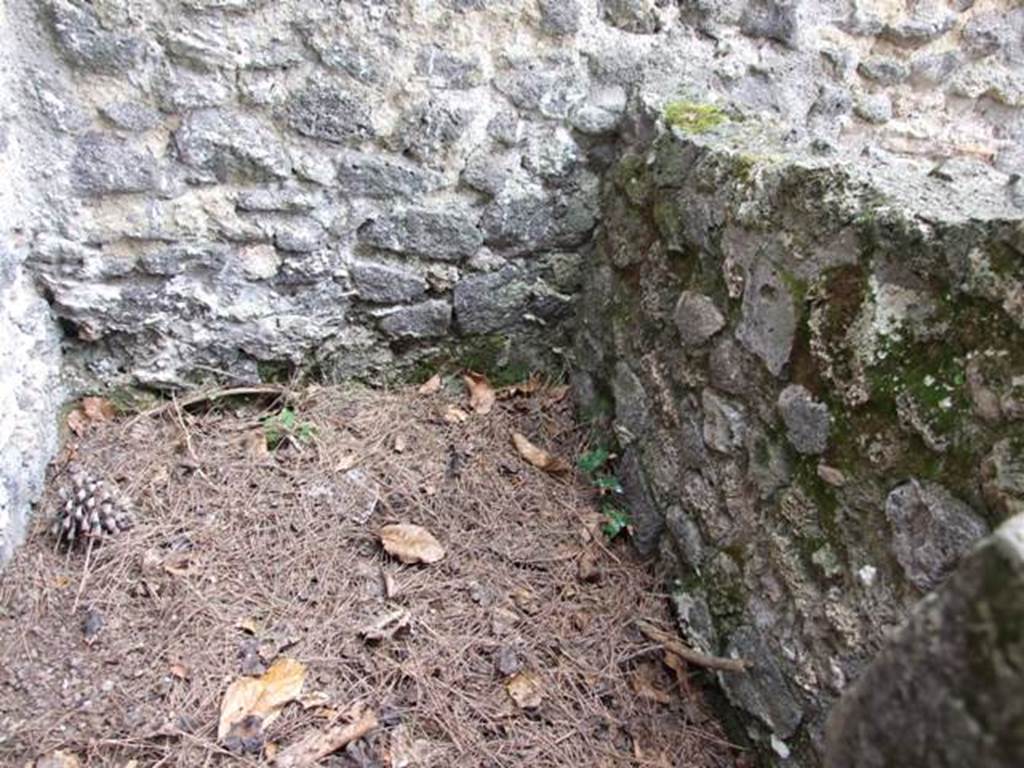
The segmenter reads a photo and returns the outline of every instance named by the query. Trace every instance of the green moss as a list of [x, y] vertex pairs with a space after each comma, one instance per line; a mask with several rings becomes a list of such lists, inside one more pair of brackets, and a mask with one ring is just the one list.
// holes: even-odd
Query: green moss
[[676, 127], [687, 133], [701, 134], [706, 133], [723, 124], [729, 122], [729, 118], [724, 111], [715, 105], [682, 100], [667, 103], [664, 112], [664, 118], [669, 127]]

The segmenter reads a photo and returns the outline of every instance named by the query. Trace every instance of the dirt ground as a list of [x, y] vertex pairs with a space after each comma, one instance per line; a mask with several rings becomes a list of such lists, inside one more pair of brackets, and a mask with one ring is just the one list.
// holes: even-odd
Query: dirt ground
[[[559, 387], [503, 395], [488, 414], [474, 413], [460, 379], [452, 377], [434, 394], [327, 387], [170, 405], [152, 414], [72, 420], [79, 435], [70, 434], [30, 538], [0, 576], [0, 765], [165, 766], [268, 765], [299, 738], [342, 726], [359, 711], [375, 716], [377, 727], [318, 763], [333, 766], [734, 766], [743, 760], [705, 710], [692, 668], [666, 666], [664, 649], [644, 638], [633, 623], [641, 618], [670, 631], [672, 623], [660, 576], [623, 541], [606, 542], [593, 495], [577, 472], [551, 475], [524, 461], [510, 440], [513, 431], [572, 463], [587, 447], [587, 431], [573, 424], [571, 403]], [[134, 504], [135, 528], [90, 549], [67, 552], [56, 546], [47, 520], [72, 469], [85, 470], [120, 489]], [[299, 663], [305, 674], [300, 695], [243, 741], [218, 739], [218, 719], [228, 685], [245, 675], [258, 676], [283, 658]], [[382, 549], [379, 530], [390, 523], [415, 523], [430, 531], [446, 551], [438, 563], [404, 564]], [[267, 448], [267, 416], [278, 421], [277, 446]], [[285, 425], [276, 416], [285, 406], [295, 416]]]

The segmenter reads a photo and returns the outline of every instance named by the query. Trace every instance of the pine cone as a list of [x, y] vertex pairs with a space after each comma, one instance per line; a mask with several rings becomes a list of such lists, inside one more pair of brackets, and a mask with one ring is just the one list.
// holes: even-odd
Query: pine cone
[[70, 484], [59, 490], [60, 504], [52, 529], [53, 534], [63, 543], [70, 547], [114, 535], [132, 527], [133, 523], [129, 509], [110, 488], [107, 484], [85, 472], [78, 471], [72, 474]]

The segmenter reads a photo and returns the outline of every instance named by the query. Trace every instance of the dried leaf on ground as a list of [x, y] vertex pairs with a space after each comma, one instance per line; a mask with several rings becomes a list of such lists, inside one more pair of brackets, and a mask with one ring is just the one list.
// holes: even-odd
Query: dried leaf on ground
[[100, 423], [112, 420], [116, 417], [116, 408], [109, 400], [99, 397], [92, 396], [81, 399], [81, 408], [84, 415], [87, 420], [94, 423]]
[[441, 390], [442, 386], [442, 378], [440, 374], [435, 374], [417, 389], [419, 395], [429, 395], [434, 394]]
[[506, 684], [506, 690], [518, 706], [523, 709], [532, 709], [540, 706], [543, 701], [545, 693], [543, 685], [539, 678], [533, 673], [529, 671], [523, 671], [513, 676]]
[[174, 677], [181, 680], [186, 680], [189, 678], [191, 673], [189, 667], [180, 663], [175, 663], [170, 665], [169, 670], [170, 674]]
[[520, 456], [534, 466], [546, 472], [553, 474], [567, 473], [572, 467], [563, 459], [552, 455], [532, 443], [524, 436], [517, 432], [512, 435], [513, 442]]
[[412, 524], [393, 524], [382, 527], [380, 531], [380, 536], [383, 547], [388, 553], [396, 557], [402, 562], [407, 564], [424, 563], [436, 563], [445, 557], [445, 550], [433, 535], [423, 527]]
[[300, 696], [306, 673], [306, 667], [294, 659], [283, 657], [277, 660], [261, 677], [241, 677], [230, 684], [223, 697], [218, 728], [218, 740], [224, 741], [234, 726], [251, 716], [259, 718], [264, 728], [275, 719], [285, 705]]
[[318, 761], [366, 735], [378, 726], [377, 716], [372, 712], [367, 712], [351, 723], [334, 725], [323, 731], [310, 731], [298, 741], [292, 744], [278, 754], [275, 763], [279, 768], [304, 768], [315, 765]]
[[479, 415], [486, 415], [492, 411], [496, 398], [495, 393], [488, 380], [485, 376], [471, 371], [462, 376], [470, 396], [470, 408]]
[[448, 406], [445, 412], [444, 417], [445, 421], [451, 424], [460, 424], [464, 423], [469, 419], [469, 415], [461, 409], [455, 406]]
[[266, 460], [270, 454], [267, 442], [266, 436], [262, 430], [252, 430], [244, 434], [242, 441], [242, 445], [246, 456], [250, 461], [259, 462]]
[[672, 700], [672, 695], [656, 687], [654, 681], [656, 670], [651, 664], [645, 663], [638, 666], [631, 676], [630, 683], [635, 693], [641, 697], [662, 704], [669, 704]]
[[335, 465], [335, 471], [344, 472], [353, 468], [357, 464], [359, 457], [357, 453], [353, 452], [346, 452], [339, 457]]
[[390, 639], [408, 626], [411, 618], [409, 612], [403, 608], [384, 614], [360, 629], [359, 633], [367, 642], [379, 642]]
[[520, 396], [529, 396], [536, 392], [542, 387], [543, 383], [541, 377], [537, 374], [532, 374], [524, 381], [503, 387], [496, 392], [497, 398], [502, 400]]
[[78, 436], [82, 436], [85, 432], [88, 426], [88, 422], [83, 412], [79, 409], [74, 409], [67, 414], [66, 423], [71, 432]]
[[321, 690], [311, 692], [300, 697], [298, 701], [301, 707], [306, 710], [327, 706], [330, 702], [330, 698], [329, 694]]

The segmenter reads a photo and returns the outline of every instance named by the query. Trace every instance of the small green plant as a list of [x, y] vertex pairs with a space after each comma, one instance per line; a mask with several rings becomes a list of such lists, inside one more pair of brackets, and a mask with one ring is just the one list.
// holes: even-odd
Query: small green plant
[[710, 104], [679, 100], [671, 102], [665, 106], [664, 117], [667, 124], [671, 127], [677, 127], [687, 133], [705, 133], [720, 125], [729, 121], [727, 114], [717, 106]]
[[275, 449], [287, 443], [298, 445], [309, 442], [316, 435], [316, 427], [309, 422], [299, 421], [295, 412], [290, 408], [285, 407], [278, 413], [263, 419], [263, 428], [268, 448]]
[[607, 520], [602, 526], [602, 530], [609, 540], [614, 540], [625, 531], [627, 531], [631, 523], [631, 518], [628, 513], [613, 502], [607, 501], [601, 505], [601, 511]]
[[624, 532], [628, 532], [631, 521], [630, 513], [612, 498], [624, 494], [620, 479], [608, 468], [613, 455], [607, 448], [599, 447], [583, 453], [577, 461], [578, 468], [589, 477], [591, 483], [601, 498], [600, 510], [605, 519], [602, 530], [609, 540], [614, 540]]

